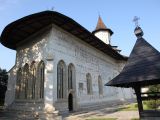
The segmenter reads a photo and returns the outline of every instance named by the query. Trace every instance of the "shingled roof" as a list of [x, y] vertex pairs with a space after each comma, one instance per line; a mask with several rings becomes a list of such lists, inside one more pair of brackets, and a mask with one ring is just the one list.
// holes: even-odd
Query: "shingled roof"
[[147, 42], [144, 38], [140, 37], [137, 40], [135, 45], [128, 59], [127, 63], [121, 73], [113, 79], [106, 84], [106, 86], [125, 87], [144, 86], [149, 85], [160, 84], [160, 55], [159, 51], [158, 51]]
[[24, 40], [28, 37], [34, 34], [38, 31], [49, 25], [54, 24], [68, 32], [77, 37], [88, 44], [99, 50], [113, 58], [117, 60], [122, 60], [126, 61], [127, 59], [127, 57], [125, 57], [112, 48], [112, 46], [106, 44], [99, 39], [86, 29], [78, 23], [72, 19], [62, 14], [55, 11], [45, 11], [37, 13], [36, 13], [22, 18], [13, 22], [6, 26], [2, 33], [0, 38], [0, 42], [5, 46], [11, 49], [16, 50], [19, 44], [19, 43], [23, 43]]

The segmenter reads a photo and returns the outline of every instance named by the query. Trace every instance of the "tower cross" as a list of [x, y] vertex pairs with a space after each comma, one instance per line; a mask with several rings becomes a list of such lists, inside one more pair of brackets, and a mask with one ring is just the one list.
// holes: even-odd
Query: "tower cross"
[[138, 21], [140, 18], [136, 16], [135, 16], [133, 20], [134, 23], [135, 21], [135, 26], [138, 27], [139, 26]]
[[54, 11], [55, 8], [53, 7], [52, 6], [51, 11]]

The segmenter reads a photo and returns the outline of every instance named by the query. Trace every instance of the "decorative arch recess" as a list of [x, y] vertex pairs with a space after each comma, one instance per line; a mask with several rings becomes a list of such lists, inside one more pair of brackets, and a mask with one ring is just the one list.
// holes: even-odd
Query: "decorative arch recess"
[[91, 75], [92, 74], [88, 73], [86, 75], [87, 88], [87, 94], [92, 94], [93, 93], [92, 88], [92, 80]]
[[102, 95], [103, 93], [103, 84], [100, 74], [98, 77], [98, 85], [99, 91], [99, 95]]
[[16, 88], [16, 99], [21, 100], [36, 100], [43, 99], [44, 97], [44, 88], [45, 72], [45, 65], [43, 61], [40, 61], [38, 64], [38, 66], [34, 60], [29, 67], [29, 65], [30, 64], [26, 63], [23, 68], [19, 68], [17, 71], [17, 75]]
[[66, 73], [66, 65], [64, 61], [62, 60], [60, 60], [57, 65], [57, 99], [62, 99], [66, 98], [67, 94], [67, 87], [66, 82], [67, 84]]
[[68, 67], [68, 90], [70, 91], [71, 90], [75, 90], [75, 83], [76, 85], [75, 81], [76, 82], [75, 78], [76, 80], [75, 72], [75, 68], [74, 64], [70, 63]]

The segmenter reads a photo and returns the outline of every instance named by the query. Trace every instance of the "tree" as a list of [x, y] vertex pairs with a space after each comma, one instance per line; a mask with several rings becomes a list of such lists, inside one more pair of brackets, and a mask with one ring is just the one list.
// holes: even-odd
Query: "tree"
[[8, 78], [7, 71], [5, 69], [1, 69], [0, 67], [0, 105], [3, 105], [4, 103], [5, 95], [6, 89], [7, 91], [7, 86]]
[[[157, 110], [156, 109], [160, 106], [160, 100], [156, 99], [154, 100], [150, 100], [145, 102], [148, 108], [153, 109]], [[147, 91], [150, 93], [154, 93], [149, 95], [151, 96], [159, 96], [160, 88], [160, 84], [156, 85], [153, 85], [149, 86], [149, 90]]]

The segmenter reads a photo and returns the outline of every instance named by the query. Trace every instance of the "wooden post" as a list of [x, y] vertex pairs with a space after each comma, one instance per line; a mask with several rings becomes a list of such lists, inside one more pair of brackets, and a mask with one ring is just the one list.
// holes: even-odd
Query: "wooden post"
[[140, 119], [141, 117], [141, 113], [143, 110], [142, 100], [141, 95], [141, 87], [139, 86], [135, 87], [134, 86], [135, 93], [137, 97], [137, 100], [139, 113]]

